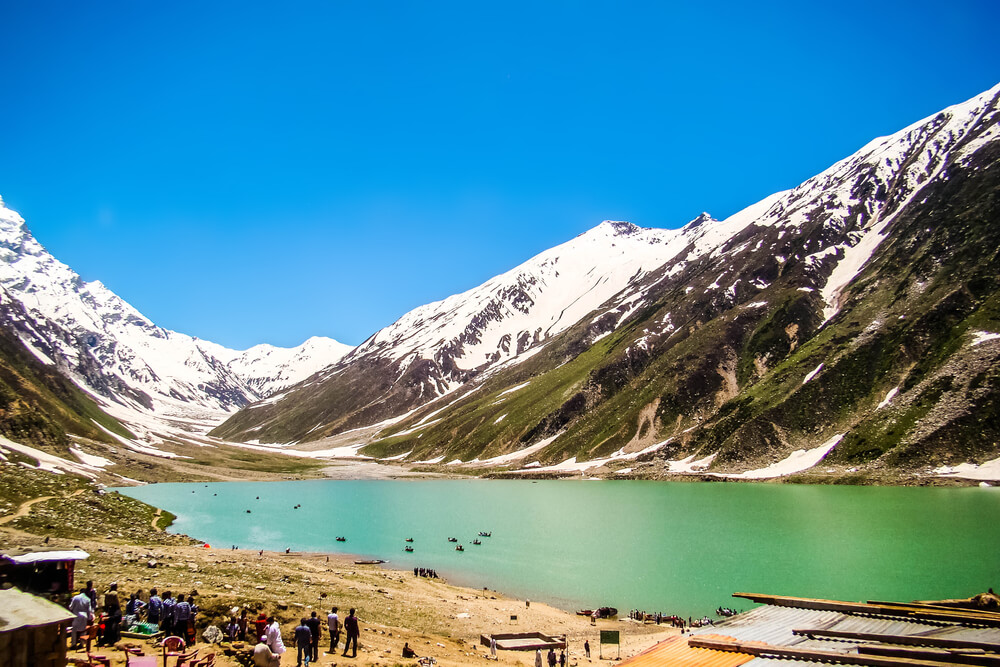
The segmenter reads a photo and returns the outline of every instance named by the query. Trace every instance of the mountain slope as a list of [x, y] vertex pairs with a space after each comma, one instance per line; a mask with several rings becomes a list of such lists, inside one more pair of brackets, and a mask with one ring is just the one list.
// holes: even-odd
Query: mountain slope
[[[272, 401], [240, 411], [216, 432], [227, 436], [306, 440], [394, 418], [365, 453], [427, 461], [466, 461], [478, 468], [535, 461], [563, 472], [582, 469], [576, 461], [628, 460], [634, 474], [654, 476], [687, 469], [696, 458], [710, 472], [737, 474], [769, 467], [799, 449], [813, 451], [843, 473], [859, 466], [874, 476], [884, 467], [913, 470], [987, 460], [1000, 454], [995, 424], [1000, 322], [997, 307], [998, 87], [869, 145], [793, 190], [777, 194], [722, 222], [704, 216], [677, 231], [644, 230], [615, 223], [616, 236], [601, 227], [579, 238], [594, 242], [588, 254], [610, 260], [576, 265], [580, 275], [615, 274], [589, 302], [582, 297], [593, 283], [567, 282], [560, 287], [560, 303], [580, 303], [579, 310], [563, 318], [558, 308], [530, 309], [542, 299], [526, 289], [547, 285], [545, 254], [471, 292], [414, 311], [327, 370]], [[615, 249], [624, 235], [648, 250], [639, 271], [616, 273]], [[525, 326], [500, 327], [516, 304], [526, 304]], [[515, 296], [490, 302], [481, 296], [505, 290]], [[576, 257], [561, 246], [551, 251], [571, 264]]]
[[84, 389], [101, 399], [160, 416], [181, 416], [216, 422], [226, 414], [275, 390], [301, 380], [352, 349], [329, 339], [310, 339], [302, 347], [287, 349], [261, 345], [242, 353], [158, 327], [99, 282], [84, 282], [76, 273], [50, 255], [31, 235], [21, 217], [0, 203], [0, 283], [5, 291], [5, 303], [17, 305], [3, 311], [5, 326], [44, 364], [53, 365]]

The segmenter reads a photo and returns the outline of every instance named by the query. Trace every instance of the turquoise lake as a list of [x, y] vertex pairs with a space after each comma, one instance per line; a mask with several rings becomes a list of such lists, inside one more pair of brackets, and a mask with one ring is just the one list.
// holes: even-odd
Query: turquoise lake
[[[452, 583], [545, 601], [568, 610], [602, 606], [702, 616], [721, 605], [747, 609], [751, 604], [730, 597], [735, 591], [855, 600], [903, 600], [965, 597], [1000, 585], [1000, 488], [963, 488], [840, 487], [766, 484], [609, 481], [374, 480], [356, 481], [312, 480], [258, 483], [162, 484], [116, 489], [122, 493], [167, 510], [179, 517], [169, 530], [187, 534], [220, 548], [339, 552], [384, 559], [394, 569], [433, 568]], [[471, 544], [480, 530], [493, 532], [479, 547]], [[406, 537], [413, 537], [414, 553], [404, 553]], [[466, 547], [464, 552], [455, 551], [451, 535]]]

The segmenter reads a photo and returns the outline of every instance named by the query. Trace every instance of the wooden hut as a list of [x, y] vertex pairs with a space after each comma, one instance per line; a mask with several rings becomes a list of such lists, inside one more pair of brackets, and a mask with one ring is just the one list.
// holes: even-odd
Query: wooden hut
[[73, 616], [68, 610], [40, 597], [12, 588], [7, 590], [0, 590], [0, 667], [63, 667], [67, 663], [65, 634]]

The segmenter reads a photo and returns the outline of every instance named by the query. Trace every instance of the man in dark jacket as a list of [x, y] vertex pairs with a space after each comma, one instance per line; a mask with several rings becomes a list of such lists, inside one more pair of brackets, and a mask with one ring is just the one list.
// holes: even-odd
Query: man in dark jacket
[[294, 634], [297, 651], [297, 660], [296, 667], [302, 667], [304, 661], [305, 667], [308, 667], [310, 661], [312, 648], [312, 634], [310, 628], [308, 627], [306, 618], [302, 618], [299, 626], [295, 627]]
[[321, 622], [315, 611], [313, 611], [310, 618], [306, 619], [305, 623], [309, 628], [312, 634], [311, 641], [311, 660], [315, 662], [318, 661], [319, 646], [321, 631]]
[[355, 615], [355, 609], [351, 607], [348, 617], [344, 619], [343, 625], [346, 634], [344, 651], [342, 656], [347, 658], [347, 652], [353, 641], [353, 648], [352, 657], [357, 657], [358, 641], [360, 631], [358, 619]]

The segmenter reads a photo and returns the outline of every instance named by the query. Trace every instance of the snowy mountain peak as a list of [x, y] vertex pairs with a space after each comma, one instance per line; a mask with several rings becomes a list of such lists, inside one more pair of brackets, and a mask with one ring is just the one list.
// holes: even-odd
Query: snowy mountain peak
[[714, 221], [716, 220], [707, 212], [702, 212], [699, 216], [687, 223], [684, 228], [690, 230], [688, 229], [693, 229], [707, 222]]
[[267, 348], [266, 353], [242, 353], [158, 327], [99, 281], [85, 282], [70, 268], [53, 257], [33, 238], [20, 215], [0, 204], [0, 284], [6, 292], [0, 303], [0, 318], [43, 363], [55, 365], [82, 388], [101, 399], [160, 414], [215, 413], [216, 418], [300, 380], [340, 358], [350, 347], [328, 339], [315, 338], [296, 348]]

